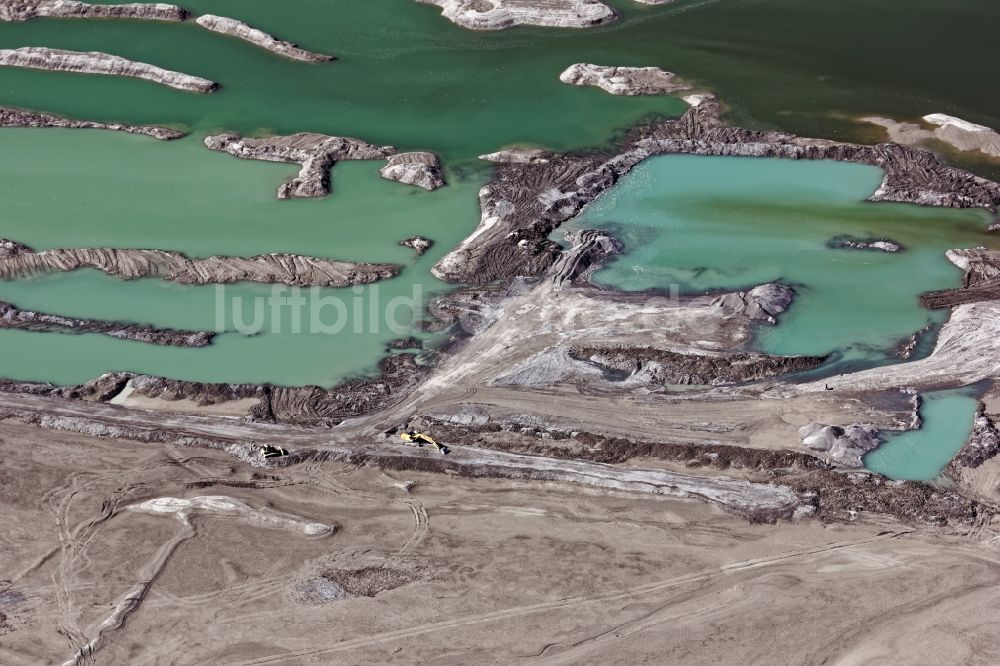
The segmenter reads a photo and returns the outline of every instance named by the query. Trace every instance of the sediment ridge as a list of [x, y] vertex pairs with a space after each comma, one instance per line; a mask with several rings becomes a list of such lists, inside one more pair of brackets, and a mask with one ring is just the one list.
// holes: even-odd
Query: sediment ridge
[[421, 3], [441, 7], [443, 16], [457, 25], [473, 30], [500, 30], [521, 25], [568, 28], [587, 28], [617, 20], [617, 11], [597, 0], [415, 0]]
[[23, 128], [51, 128], [98, 129], [146, 135], [161, 140], [171, 140], [183, 137], [186, 133], [168, 128], [152, 126], [140, 126], [117, 123], [106, 123], [71, 119], [45, 113], [30, 111], [9, 107], [0, 107], [0, 127]]
[[826, 247], [833, 249], [843, 249], [852, 250], [875, 251], [889, 253], [898, 253], [904, 249], [902, 245], [898, 242], [883, 238], [865, 238], [846, 235], [839, 235], [832, 238], [827, 242]]
[[[717, 444], [637, 441], [587, 432], [563, 433], [545, 430], [545, 437], [519, 437], [515, 434], [520, 428], [505, 430], [503, 424], [462, 425], [421, 415], [410, 422], [407, 427], [431, 429], [450, 441], [468, 447], [487, 447], [507, 452], [619, 465], [635, 461], [661, 460], [675, 463], [690, 471], [741, 472], [759, 480], [772, 480], [801, 494], [807, 501], [813, 515], [824, 521], [854, 521], [861, 513], [874, 513], [892, 516], [909, 524], [947, 524], [970, 525], [983, 515], [989, 516], [996, 509], [953, 490], [946, 490], [918, 482], [889, 480], [866, 472], [842, 472], [811, 454], [787, 450], [754, 449]], [[503, 437], [488, 437], [491, 432], [499, 432]], [[758, 520], [766, 517], [758, 513]]]
[[430, 192], [446, 184], [444, 178], [440, 161], [435, 154], [428, 152], [411, 152], [397, 154], [388, 157], [386, 166], [380, 170], [382, 178], [420, 187]]
[[[1000, 157], [1000, 134], [994, 129], [942, 113], [934, 113], [921, 117], [924, 125], [875, 116], [863, 117], [861, 121], [884, 127], [890, 140], [907, 145], [914, 145], [931, 140], [941, 141], [960, 151], [977, 151], [994, 158]], [[925, 129], [926, 125], [934, 126], [934, 129]]]
[[378, 364], [378, 374], [374, 377], [349, 380], [329, 389], [314, 386], [298, 387], [282, 387], [265, 384], [232, 384], [195, 382], [124, 372], [111, 372], [80, 385], [62, 386], [54, 384], [0, 380], [0, 392], [52, 397], [96, 403], [110, 403], [128, 387], [130, 396], [156, 399], [166, 403], [185, 401], [204, 407], [236, 401], [257, 400], [257, 404], [248, 408], [247, 421], [329, 428], [347, 419], [388, 408], [406, 397], [426, 376], [430, 368], [419, 364], [413, 353], [398, 353], [386, 357]]
[[206, 14], [197, 18], [195, 22], [202, 27], [211, 31], [246, 41], [283, 57], [306, 62], [326, 62], [336, 60], [333, 56], [317, 53], [303, 49], [288, 41], [279, 40], [267, 33], [235, 19], [210, 14]]
[[191, 285], [220, 284], [239, 282], [275, 283], [293, 286], [342, 287], [370, 283], [396, 276], [402, 267], [392, 264], [367, 264], [290, 254], [276, 253], [247, 257], [217, 256], [193, 260], [177, 252], [142, 249], [56, 249], [37, 252], [21, 243], [0, 239], [0, 279], [11, 279], [56, 272], [65, 272], [83, 268], [93, 268], [122, 279], [155, 278]]
[[563, 83], [579, 86], [595, 86], [611, 94], [630, 96], [662, 95], [691, 90], [691, 86], [672, 73], [656, 67], [618, 67], [579, 63], [569, 66], [559, 77]]
[[984, 301], [1000, 300], [1000, 252], [981, 247], [972, 249], [953, 249], [946, 252], [947, 259], [964, 271], [961, 288], [935, 291], [922, 294], [920, 298], [921, 304], [925, 307], [933, 309], [953, 307], [959, 305]]
[[188, 331], [157, 328], [125, 323], [67, 317], [22, 310], [10, 303], [0, 302], [0, 328], [43, 332], [66, 333], [94, 333], [107, 335], [111, 337], [159, 345], [183, 347], [202, 347], [210, 344], [216, 334], [205, 331]]
[[0, 20], [11, 22], [21, 22], [41, 17], [58, 18], [107, 19], [131, 19], [176, 22], [184, 21], [188, 15], [187, 11], [178, 6], [160, 3], [134, 3], [110, 5], [85, 3], [68, 0], [4, 0], [0, 5]]
[[17, 49], [0, 49], [0, 66], [4, 66], [53, 71], [135, 78], [153, 82], [180, 90], [201, 93], [210, 93], [220, 88], [219, 84], [206, 79], [165, 69], [152, 65], [101, 52], [82, 52], [40, 47], [25, 47]]
[[330, 170], [339, 160], [373, 160], [384, 159], [396, 152], [392, 146], [375, 146], [361, 140], [313, 133], [300, 133], [291, 135], [262, 138], [243, 137], [234, 133], [207, 136], [203, 142], [209, 149], [227, 153], [241, 159], [245, 159], [300, 164], [301, 169], [298, 175], [281, 185], [277, 193], [278, 199], [323, 197], [330, 193]]
[[675, 385], [729, 385], [764, 380], [787, 374], [816, 368], [826, 360], [826, 356], [803, 356], [779, 357], [758, 353], [745, 353], [710, 355], [687, 354], [649, 347], [614, 346], [610, 347], [574, 347], [570, 349], [570, 357], [592, 363], [610, 376], [625, 378], [641, 375], [656, 383]]
[[720, 105], [713, 99], [706, 99], [680, 117], [630, 132], [617, 152], [592, 154], [557, 154], [538, 151], [508, 150], [483, 157], [497, 164], [494, 179], [480, 191], [481, 221], [475, 232], [433, 267], [435, 276], [448, 281], [481, 284], [521, 276], [536, 276], [546, 272], [559, 257], [560, 247], [547, 237], [560, 224], [578, 215], [583, 207], [612, 186], [640, 162], [655, 155], [670, 154], [718, 155], [796, 159], [829, 159], [877, 166], [884, 171], [883, 182], [869, 200], [903, 202], [932, 206], [996, 208], [1000, 201], [1000, 185], [960, 169], [943, 164], [930, 152], [897, 144], [862, 145], [801, 138], [781, 132], [764, 132], [724, 126], [720, 119]]

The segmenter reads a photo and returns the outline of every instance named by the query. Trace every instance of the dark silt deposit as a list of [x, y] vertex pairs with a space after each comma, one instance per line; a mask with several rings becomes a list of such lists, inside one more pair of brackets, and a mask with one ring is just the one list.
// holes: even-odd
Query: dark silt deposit
[[843, 249], [862, 250], [892, 253], [900, 252], [905, 248], [899, 243], [888, 239], [872, 238], [861, 238], [841, 235], [833, 238], [827, 243], [827, 247], [834, 249]]

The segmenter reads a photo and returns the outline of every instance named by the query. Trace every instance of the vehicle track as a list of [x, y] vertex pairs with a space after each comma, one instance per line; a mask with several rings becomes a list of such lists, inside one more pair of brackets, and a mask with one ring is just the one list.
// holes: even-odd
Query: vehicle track
[[507, 620], [525, 615], [563, 610], [585, 604], [610, 601], [651, 594], [690, 583], [709, 580], [714, 577], [767, 566], [806, 556], [854, 547], [895, 538], [908, 534], [911, 530], [886, 532], [864, 539], [831, 543], [778, 554], [773, 556], [737, 561], [718, 568], [708, 569], [674, 578], [646, 584], [625, 590], [617, 590], [601, 594], [587, 595], [527, 605], [476, 615], [417, 625], [404, 629], [386, 632], [378, 635], [352, 639], [327, 647], [301, 649], [277, 655], [237, 662], [246, 666], [255, 666], [280, 663], [292, 659], [313, 658], [440, 631], [490, 622]]

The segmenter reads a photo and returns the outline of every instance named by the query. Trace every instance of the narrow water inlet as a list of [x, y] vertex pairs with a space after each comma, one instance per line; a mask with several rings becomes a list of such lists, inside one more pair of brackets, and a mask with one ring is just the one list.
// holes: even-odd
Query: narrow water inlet
[[978, 402], [973, 390], [968, 387], [923, 393], [919, 412], [922, 422], [921, 428], [891, 435], [886, 442], [864, 457], [865, 468], [896, 480], [930, 481], [936, 479], [966, 442], [972, 430]]

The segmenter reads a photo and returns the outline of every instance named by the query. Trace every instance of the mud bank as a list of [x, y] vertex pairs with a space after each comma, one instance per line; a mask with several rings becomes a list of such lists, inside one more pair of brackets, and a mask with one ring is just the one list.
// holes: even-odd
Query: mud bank
[[435, 154], [427, 152], [410, 152], [390, 156], [387, 160], [387, 165], [380, 170], [380, 174], [386, 179], [420, 187], [431, 192], [446, 184], [439, 158]]
[[117, 56], [100, 52], [81, 52], [39, 47], [25, 47], [18, 49], [0, 49], [0, 66], [6, 66], [51, 71], [113, 76], [142, 79], [184, 91], [202, 93], [210, 93], [220, 88], [219, 84], [203, 78], [164, 69], [145, 63], [133, 61]]
[[758, 381], [816, 368], [825, 361], [826, 357], [817, 356], [777, 357], [756, 353], [713, 355], [685, 354], [647, 347], [575, 347], [570, 350], [571, 357], [594, 364], [608, 376], [625, 379], [641, 375], [656, 383], [674, 385], [727, 385]]
[[313, 52], [300, 48], [293, 43], [277, 39], [271, 35], [235, 19], [207, 14], [197, 18], [196, 23], [205, 29], [248, 42], [283, 57], [306, 62], [327, 62], [336, 59], [332, 56]]
[[[991, 157], [1000, 157], [1000, 133], [988, 127], [970, 122], [946, 114], [936, 113], [923, 116], [922, 120], [924, 125], [880, 117], [863, 117], [862, 121], [884, 127], [890, 140], [907, 145], [914, 145], [933, 140], [941, 141], [960, 151], [977, 151]], [[924, 129], [929, 125], [935, 129]]]
[[957, 305], [953, 308], [951, 316], [941, 329], [935, 346], [930, 355], [919, 360], [830, 377], [822, 382], [813, 382], [786, 388], [793, 391], [820, 392], [826, 389], [853, 391], [879, 390], [906, 387], [921, 390], [943, 389], [974, 384], [1000, 375], [1000, 300], [988, 300]]
[[281, 185], [277, 193], [278, 199], [323, 197], [330, 193], [330, 170], [339, 160], [374, 160], [385, 159], [396, 152], [392, 146], [376, 146], [357, 139], [307, 133], [261, 138], [242, 137], [237, 134], [229, 133], [205, 137], [204, 142], [209, 149], [226, 153], [242, 159], [300, 164], [302, 168], [296, 177]]
[[591, 27], [614, 21], [618, 15], [612, 8], [597, 0], [415, 0], [422, 3], [441, 7], [443, 16], [454, 23], [470, 30], [500, 30], [521, 25], [568, 28], [582, 28]]
[[218, 256], [200, 259], [191, 259], [177, 252], [140, 249], [58, 249], [36, 252], [30, 248], [14, 241], [0, 239], [0, 279], [11, 279], [55, 272], [65, 272], [90, 267], [125, 280], [153, 277], [184, 284], [201, 285], [240, 282], [277, 283], [293, 286], [340, 287], [371, 283], [396, 276], [402, 267], [392, 264], [355, 263], [315, 257], [277, 253], [247, 257], [226, 257]]
[[641, 95], [661, 95], [690, 90], [691, 86], [672, 73], [656, 67], [624, 67], [604, 66], [592, 64], [579, 63], [569, 66], [559, 77], [563, 83], [579, 86], [594, 86], [614, 95], [636, 96]]
[[99, 129], [146, 135], [161, 140], [171, 140], [183, 137], [186, 133], [164, 127], [148, 126], [139, 126], [116, 123], [105, 123], [90, 121], [76, 120], [45, 113], [29, 111], [10, 107], [0, 107], [0, 127], [23, 128], [61, 128], [84, 129]]
[[942, 163], [930, 152], [896, 144], [860, 145], [802, 138], [779, 132], [762, 132], [723, 126], [718, 102], [706, 99], [679, 118], [636, 130], [627, 136], [618, 152], [593, 154], [562, 154], [517, 150], [502, 151], [483, 157], [497, 164], [494, 179], [480, 191], [481, 221], [475, 232], [434, 267], [435, 276], [450, 281], [477, 284], [544, 273], [559, 256], [559, 247], [547, 238], [556, 227], [579, 214], [583, 207], [608, 189], [640, 162], [654, 155], [669, 154], [721, 155], [845, 161], [879, 167], [885, 172], [883, 182], [869, 200], [914, 203], [933, 206], [995, 208], [1000, 202], [1000, 185]]
[[931, 292], [921, 295], [921, 304], [928, 308], [943, 308], [984, 301], [1000, 300], [1000, 252], [989, 250], [984, 248], [949, 250], [946, 255], [950, 261], [964, 271], [961, 288]]
[[68, 0], [5, 0], [0, 6], [0, 20], [11, 22], [19, 22], [41, 17], [57, 18], [104, 19], [131, 19], [176, 22], [184, 21], [188, 15], [187, 11], [177, 6], [160, 3], [136, 3], [112, 5], [93, 4]]
[[832, 249], [841, 249], [852, 250], [873, 251], [889, 253], [897, 253], [904, 249], [902, 245], [898, 242], [883, 238], [862, 238], [846, 235], [839, 235], [829, 240], [826, 245]]
[[421, 256], [433, 246], [433, 241], [421, 236], [415, 236], [403, 240], [399, 242], [399, 245], [413, 249], [417, 256]]
[[985, 404], [980, 403], [976, 413], [972, 431], [964, 446], [955, 457], [951, 463], [952, 467], [967, 468], [975, 469], [987, 461], [997, 456], [1000, 451], [1000, 433], [993, 418], [989, 415]]
[[387, 409], [399, 403], [425, 378], [429, 368], [417, 363], [415, 354], [403, 353], [386, 356], [380, 363], [376, 377], [350, 380], [330, 389], [315, 387], [280, 387], [271, 385], [206, 383], [177, 380], [125, 372], [112, 372], [80, 385], [72, 386], [0, 380], [0, 392], [29, 394], [98, 403], [111, 403], [128, 388], [128, 397], [148, 398], [160, 402], [165, 411], [170, 411], [171, 403], [209, 407], [227, 404], [250, 404], [244, 414], [251, 421], [328, 428], [350, 418]]
[[0, 302], [0, 328], [25, 330], [40, 332], [73, 333], [98, 333], [121, 339], [131, 340], [153, 344], [183, 347], [202, 347], [210, 344], [215, 334], [207, 331], [187, 331], [168, 329], [161, 329], [117, 322], [73, 318], [22, 310], [10, 303]]

